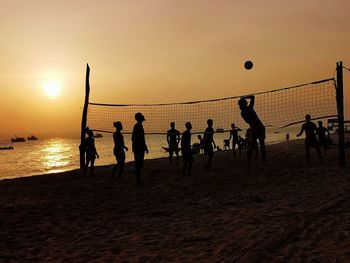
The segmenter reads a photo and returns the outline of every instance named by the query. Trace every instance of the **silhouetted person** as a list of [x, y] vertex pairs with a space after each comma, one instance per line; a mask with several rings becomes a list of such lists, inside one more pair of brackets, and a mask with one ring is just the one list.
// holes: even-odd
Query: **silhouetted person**
[[237, 141], [239, 153], [241, 155], [242, 150], [245, 149], [246, 149], [246, 144], [247, 144], [245, 139], [239, 135], [238, 136], [238, 143]]
[[[241, 97], [241, 98], [238, 102], [241, 111], [241, 115], [247, 124], [248, 123], [251, 129], [253, 139], [258, 140], [259, 140], [259, 143], [262, 155], [262, 159], [265, 164], [266, 153], [265, 140], [265, 127], [259, 118], [257, 114], [254, 109], [254, 104], [255, 98], [252, 94], [251, 96]], [[248, 148], [248, 167], [250, 167], [251, 160], [252, 154], [252, 147]], [[250, 101], [249, 106], [246, 99], [250, 99]]]
[[134, 155], [135, 161], [136, 175], [137, 185], [142, 185], [142, 182], [140, 178], [141, 172], [142, 167], [143, 169], [144, 156], [145, 152], [148, 153], [148, 149], [146, 144], [144, 131], [142, 123], [145, 119], [141, 112], [139, 112], [135, 114], [135, 119], [137, 122], [134, 126], [132, 134], [132, 148]]
[[170, 125], [171, 127], [172, 128], [167, 131], [167, 140], [169, 147], [169, 160], [171, 165], [172, 163], [172, 158], [174, 153], [176, 154], [177, 162], [178, 165], [179, 161], [179, 150], [178, 146], [180, 139], [180, 135], [179, 131], [175, 129], [175, 122], [171, 122]]
[[115, 156], [117, 163], [114, 167], [113, 170], [112, 174], [114, 177], [119, 167], [119, 173], [118, 177], [121, 178], [122, 176], [123, 171], [125, 162], [125, 152], [124, 150], [128, 151], [128, 149], [126, 146], [125, 147], [123, 134], [121, 132], [123, 129], [122, 123], [119, 121], [113, 123], [114, 127], [116, 128], [116, 132], [113, 134], [114, 146], [113, 152]]
[[305, 141], [306, 157], [309, 164], [310, 162], [310, 148], [312, 147], [316, 149], [320, 162], [321, 160], [321, 154], [318, 141], [317, 142], [316, 133], [316, 124], [311, 121], [311, 117], [308, 113], [305, 117], [305, 122], [302, 126], [300, 131], [296, 136], [298, 137], [302, 135], [305, 130], [306, 138], [305, 136]]
[[86, 157], [86, 161], [84, 169], [84, 175], [86, 175], [89, 164], [90, 162], [90, 175], [93, 175], [94, 171], [94, 164], [96, 157], [99, 158], [99, 156], [96, 149], [94, 140], [93, 135], [93, 131], [89, 129], [87, 129], [86, 132], [88, 135], [88, 136], [85, 140], [85, 147]]
[[327, 154], [327, 150], [329, 147], [329, 139], [330, 133], [328, 129], [323, 126], [323, 122], [322, 121], [318, 121], [318, 126], [316, 129], [316, 134], [318, 138], [319, 144], [323, 146], [325, 154], [326, 156]]
[[231, 125], [230, 136], [228, 140], [230, 141], [232, 138], [232, 143], [233, 157], [236, 158], [236, 146], [238, 143], [238, 131], [240, 131], [240, 129], [235, 126], [235, 123], [232, 123]]
[[216, 148], [216, 146], [213, 138], [214, 132], [213, 125], [213, 121], [212, 119], [208, 119], [207, 122], [208, 127], [206, 129], [204, 133], [204, 139], [203, 137], [204, 147], [204, 154], [208, 156], [208, 160], [205, 166], [206, 169], [211, 169], [212, 157], [213, 159], [214, 153], [214, 148]]
[[199, 141], [200, 149], [200, 153], [202, 153], [203, 155], [204, 151], [204, 143], [203, 139], [201, 135], [198, 135], [197, 137]]
[[256, 158], [257, 160], [258, 154], [258, 144], [257, 140], [253, 135], [251, 127], [246, 130], [245, 138], [246, 136], [246, 143], [248, 151], [251, 151], [253, 153], [255, 151]]
[[[192, 126], [190, 122], [186, 122], [185, 126], [187, 130], [182, 133], [181, 143], [181, 147], [183, 162], [183, 171], [182, 173], [184, 177], [186, 174], [186, 169], [187, 171], [187, 175], [189, 175], [191, 174], [191, 170], [193, 159], [193, 155], [191, 145], [191, 132]], [[188, 170], [187, 168], [188, 165]]]
[[290, 137], [289, 133], [286, 133], [286, 141], [289, 141]]

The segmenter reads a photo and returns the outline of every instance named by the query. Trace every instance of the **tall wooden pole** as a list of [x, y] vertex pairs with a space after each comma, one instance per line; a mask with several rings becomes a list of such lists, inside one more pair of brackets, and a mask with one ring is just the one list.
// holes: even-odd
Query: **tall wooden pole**
[[89, 100], [90, 86], [89, 82], [90, 68], [88, 64], [87, 65], [86, 72], [85, 91], [85, 98], [83, 111], [82, 115], [81, 130], [81, 143], [79, 147], [80, 155], [80, 168], [83, 168], [85, 165], [85, 134], [86, 130], [87, 114]]
[[343, 68], [342, 61], [338, 62], [337, 62], [336, 66], [337, 76], [337, 90], [336, 90], [338, 117], [338, 134], [339, 154], [339, 164], [342, 168], [343, 167], [345, 166], [345, 153], [344, 132], [344, 106], [343, 85]]

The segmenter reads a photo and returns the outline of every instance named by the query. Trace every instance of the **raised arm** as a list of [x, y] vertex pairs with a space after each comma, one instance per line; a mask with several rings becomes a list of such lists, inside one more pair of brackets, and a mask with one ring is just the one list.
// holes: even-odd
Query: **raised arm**
[[250, 103], [249, 103], [248, 107], [254, 107], [255, 97], [254, 95], [247, 95], [249, 96], [244, 96], [240, 98], [243, 99], [250, 99]]
[[254, 107], [255, 97], [254, 95], [247, 96], [248, 99], [250, 99], [249, 107]]

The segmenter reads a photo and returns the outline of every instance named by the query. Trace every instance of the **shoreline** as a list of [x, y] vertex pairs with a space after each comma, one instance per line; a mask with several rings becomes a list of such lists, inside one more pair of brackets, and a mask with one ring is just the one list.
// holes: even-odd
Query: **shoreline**
[[[15, 175], [13, 176], [11, 175], [3, 177], [0, 178], [0, 182], [4, 180], [10, 180], [18, 178], [23, 178], [36, 176], [51, 175], [55, 175], [68, 172], [72, 172], [75, 173], [75, 172], [80, 170], [80, 168], [76, 167], [78, 168], [57, 172], [52, 172], [48, 171], [47, 173], [42, 173], [26, 175]], [[265, 144], [268, 146], [274, 145], [287, 142], [284, 140], [278, 140]], [[169, 157], [155, 157], [153, 158], [145, 159], [145, 161], [160, 159], [166, 159]], [[97, 167], [113, 166], [116, 163], [112, 163], [108, 164], [105, 164], [94, 166]], [[131, 160], [128, 160], [130, 161], [126, 161], [125, 166], [129, 163], [133, 163], [135, 161]], [[215, 152], [217, 153], [221, 152], [226, 152], [229, 150], [225, 150], [221, 149], [222, 150]], [[298, 141], [303, 139], [294, 139], [289, 141]], [[247, 150], [243, 150], [243, 155], [246, 151]], [[132, 152], [129, 152], [130, 155], [132, 155]], [[180, 152], [180, 159], [182, 158]], [[144, 156], [147, 157], [147, 155]], [[196, 155], [193, 156], [196, 157]]]

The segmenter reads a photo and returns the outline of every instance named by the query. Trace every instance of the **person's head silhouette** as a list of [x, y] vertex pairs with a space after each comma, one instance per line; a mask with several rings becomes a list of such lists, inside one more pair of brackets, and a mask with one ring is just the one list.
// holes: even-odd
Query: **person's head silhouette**
[[135, 114], [135, 120], [140, 123], [143, 123], [141, 122], [145, 121], [144, 115], [141, 113], [139, 112]]
[[308, 114], [306, 116], [305, 114], [305, 119], [307, 122], [311, 121], [311, 116], [312, 115]]
[[318, 121], [319, 128], [320, 127], [324, 126], [323, 125], [323, 122], [322, 121]]
[[213, 120], [212, 119], [208, 119], [207, 122], [208, 127], [212, 127], [213, 125]]
[[171, 122], [170, 125], [172, 129], [175, 129], [175, 122]]
[[187, 122], [186, 121], [185, 126], [188, 130], [192, 129], [192, 125], [191, 122]]
[[248, 104], [246, 99], [245, 98], [241, 98], [238, 102], [238, 104], [241, 110], [245, 109], [245, 107], [246, 109]]
[[232, 129], [236, 128], [235, 127], [235, 123], [232, 123], [231, 126]]
[[122, 123], [119, 121], [114, 122], [113, 124], [116, 129], [116, 130], [121, 131], [123, 128]]

